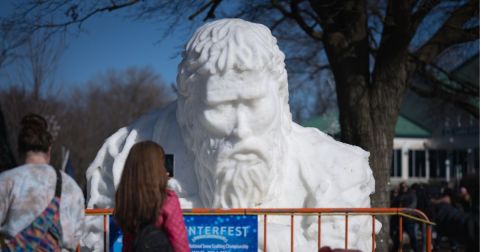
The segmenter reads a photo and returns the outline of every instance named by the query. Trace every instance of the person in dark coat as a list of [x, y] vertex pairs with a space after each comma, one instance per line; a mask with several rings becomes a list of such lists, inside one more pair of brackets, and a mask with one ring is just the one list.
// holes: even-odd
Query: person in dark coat
[[464, 251], [479, 251], [479, 245], [477, 240], [479, 232], [479, 224], [478, 219], [475, 215], [465, 212], [460, 209], [454, 207], [449, 194], [444, 194], [444, 196], [433, 201], [433, 221], [437, 224], [436, 228], [440, 236], [445, 236], [454, 243], [457, 242], [463, 244], [467, 250]]

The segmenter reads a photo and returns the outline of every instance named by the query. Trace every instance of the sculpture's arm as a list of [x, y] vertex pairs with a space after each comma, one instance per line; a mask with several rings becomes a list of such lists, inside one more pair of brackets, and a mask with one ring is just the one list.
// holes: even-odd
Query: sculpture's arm
[[125, 127], [119, 130], [107, 139], [99, 151], [96, 157], [87, 170], [86, 174], [87, 182], [87, 208], [102, 208], [113, 207], [114, 203], [113, 201], [115, 190], [114, 175], [115, 173], [121, 175], [123, 168], [123, 162], [119, 167], [119, 159], [124, 159], [123, 157], [129, 150], [132, 144], [126, 142], [127, 139], [135, 138], [135, 131], [131, 132]]
[[[87, 208], [109, 208], [114, 207], [114, 199], [115, 189], [113, 171], [115, 161], [124, 150], [125, 149], [126, 139], [130, 138], [131, 133], [126, 128], [122, 128], [106, 140], [105, 142], [98, 152], [96, 157], [87, 170], [86, 174], [87, 180]], [[85, 232], [82, 238], [81, 243], [82, 251], [103, 251], [103, 216], [87, 216], [85, 223]]]
[[106, 139], [103, 145], [98, 152], [94, 160], [90, 165], [86, 172], [87, 184], [87, 196], [88, 208], [102, 208], [114, 206], [114, 195], [116, 187], [120, 180], [122, 174], [125, 161], [132, 146], [136, 143], [143, 140], [152, 140], [152, 134], [155, 124], [159, 118], [162, 118], [160, 110], [153, 111], [143, 116], [128, 126], [122, 128]]

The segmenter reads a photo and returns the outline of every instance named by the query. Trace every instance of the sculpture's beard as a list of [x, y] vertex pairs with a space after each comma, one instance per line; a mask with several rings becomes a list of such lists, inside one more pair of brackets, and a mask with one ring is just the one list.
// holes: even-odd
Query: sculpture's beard
[[249, 138], [240, 142], [232, 142], [225, 139], [205, 138], [203, 140], [197, 139], [192, 149], [195, 154], [195, 167], [199, 184], [199, 194], [203, 204], [206, 207], [223, 208], [239, 208], [256, 207], [273, 197], [272, 190], [279, 176], [278, 164], [280, 163], [280, 157], [283, 152], [281, 148], [285, 145], [282, 134], [278, 131], [271, 131], [262, 138]]

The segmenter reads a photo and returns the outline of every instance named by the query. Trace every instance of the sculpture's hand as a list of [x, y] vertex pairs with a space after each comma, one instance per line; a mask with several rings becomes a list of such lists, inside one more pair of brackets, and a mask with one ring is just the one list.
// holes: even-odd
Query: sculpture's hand
[[102, 216], [87, 216], [85, 225], [89, 232], [85, 234], [82, 238], [80, 243], [81, 251], [86, 251], [99, 252], [103, 251], [103, 225]]

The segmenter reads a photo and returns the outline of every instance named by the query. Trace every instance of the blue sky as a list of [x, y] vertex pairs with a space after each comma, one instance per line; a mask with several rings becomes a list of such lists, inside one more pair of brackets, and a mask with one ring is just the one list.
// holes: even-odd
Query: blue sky
[[117, 15], [106, 15], [95, 17], [83, 25], [84, 32], [76, 36], [69, 39], [69, 45], [60, 61], [58, 69], [59, 80], [63, 79], [66, 81], [83, 82], [98, 73], [110, 69], [124, 69], [131, 66], [150, 66], [168, 83], [174, 82], [176, 74], [176, 68], [180, 60], [179, 53], [188, 38], [186, 36], [182, 39], [172, 35], [162, 40], [162, 29], [159, 25], [146, 22], [128, 20]]
[[[67, 40], [68, 46], [60, 58], [55, 74], [56, 85], [78, 86], [84, 84], [96, 75], [110, 69], [121, 70], [132, 66], [141, 67], [151, 67], [167, 84], [174, 83], [178, 65], [180, 61], [180, 53], [190, 34], [172, 35], [162, 39], [164, 28], [161, 24], [144, 21], [137, 21], [122, 17], [120, 11], [116, 13], [107, 13], [92, 17], [82, 24], [82, 32], [69, 35]], [[9, 9], [6, 2], [2, 1], [0, 5], [0, 15], [8, 14]], [[4, 73], [0, 80], [5, 83], [6, 70], [2, 69]], [[7, 77], [6, 83], [10, 82]]]

